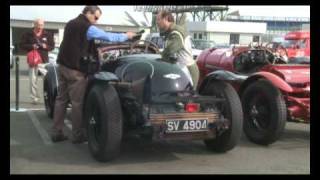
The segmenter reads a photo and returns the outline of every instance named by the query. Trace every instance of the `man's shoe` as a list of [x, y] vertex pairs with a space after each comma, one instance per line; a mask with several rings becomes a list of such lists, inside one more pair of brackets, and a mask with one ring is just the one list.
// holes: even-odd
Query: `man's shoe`
[[78, 137], [73, 136], [72, 143], [75, 144], [80, 144], [88, 141], [88, 140], [87, 136], [83, 135], [79, 136], [76, 136]]
[[32, 104], [36, 105], [39, 101], [39, 99], [38, 98], [34, 98], [32, 101]]
[[59, 134], [55, 134], [51, 136], [51, 140], [54, 142], [58, 142], [67, 140], [69, 138], [62, 133], [57, 133]]

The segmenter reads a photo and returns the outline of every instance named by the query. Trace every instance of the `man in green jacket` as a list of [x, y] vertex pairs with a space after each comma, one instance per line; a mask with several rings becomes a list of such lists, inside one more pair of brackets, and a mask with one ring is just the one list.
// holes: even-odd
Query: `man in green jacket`
[[[157, 15], [157, 25], [162, 33], [164, 34], [166, 42], [165, 43], [165, 47], [162, 53], [162, 60], [172, 63], [176, 63], [182, 68], [187, 67], [189, 71], [191, 76], [194, 89], [196, 89], [199, 77], [199, 70], [195, 61], [192, 55], [191, 40], [187, 38], [188, 35], [184, 27], [175, 24], [173, 16], [170, 12], [164, 11], [160, 11]], [[175, 57], [177, 58], [170, 58]]]

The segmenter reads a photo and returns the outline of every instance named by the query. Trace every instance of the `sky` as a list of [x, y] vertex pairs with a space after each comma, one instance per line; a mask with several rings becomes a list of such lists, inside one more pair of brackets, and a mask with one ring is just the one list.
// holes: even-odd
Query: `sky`
[[[40, 17], [51, 21], [66, 22], [71, 19], [77, 16], [82, 10], [84, 6], [10, 6], [10, 19], [24, 19], [31, 20]], [[278, 6], [229, 6], [229, 12], [239, 10], [241, 16], [263, 16], [286, 17], [306, 17], [310, 18], [310, 6], [282, 6], [276, 5]], [[139, 21], [146, 21], [142, 13], [134, 11], [134, 6], [100, 6], [103, 13], [101, 19], [99, 19], [99, 23], [104, 24], [127, 24], [127, 18], [124, 12], [127, 11]], [[147, 21], [151, 21], [151, 15], [149, 12]]]
[[229, 11], [239, 10], [240, 11], [240, 15], [245, 15], [266, 16], [285, 17], [306, 17], [310, 18], [310, 6], [282, 6], [278, 5], [276, 6], [229, 6]]

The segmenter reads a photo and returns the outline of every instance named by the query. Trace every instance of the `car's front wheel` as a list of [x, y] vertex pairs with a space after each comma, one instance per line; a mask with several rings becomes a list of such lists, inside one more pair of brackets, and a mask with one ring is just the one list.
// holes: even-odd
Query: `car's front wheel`
[[281, 93], [273, 84], [266, 80], [262, 79], [255, 82], [247, 87], [243, 93], [242, 97], [242, 101], [244, 114], [244, 131], [247, 137], [253, 142], [258, 144], [267, 145], [272, 143], [276, 141], [284, 131], [287, 115], [287, 111], [285, 102]]
[[84, 116], [84, 120], [87, 124], [88, 142], [89, 149], [95, 159], [99, 161], [104, 162], [110, 160], [114, 158], [118, 155], [120, 151], [120, 147], [122, 136], [122, 112], [119, 98], [117, 93], [115, 89], [112, 85], [106, 84], [95, 84], [90, 90], [86, 99], [85, 103]]
[[218, 108], [221, 112], [222, 116], [229, 121], [229, 125], [228, 129], [222, 132], [222, 134], [218, 134], [216, 138], [208, 139], [204, 141], [208, 149], [218, 152], [224, 152], [228, 151], [232, 149], [236, 146], [240, 139], [242, 132], [243, 114], [240, 100], [238, 95], [234, 89], [231, 85], [225, 82], [216, 81], [211, 83], [203, 92], [204, 95], [210, 95], [225, 99], [225, 101], [217, 104]]

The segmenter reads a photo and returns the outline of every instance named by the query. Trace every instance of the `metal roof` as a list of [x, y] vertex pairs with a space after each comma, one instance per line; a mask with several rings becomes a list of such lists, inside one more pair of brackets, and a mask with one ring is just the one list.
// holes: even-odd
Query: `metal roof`
[[220, 5], [194, 6], [152, 6], [148, 5], [150, 6], [135, 6], [134, 10], [136, 11], [153, 12], [157, 12], [161, 10], [167, 10], [176, 13], [189, 12], [208, 11], [223, 11], [228, 10], [228, 6], [224, 5]]

